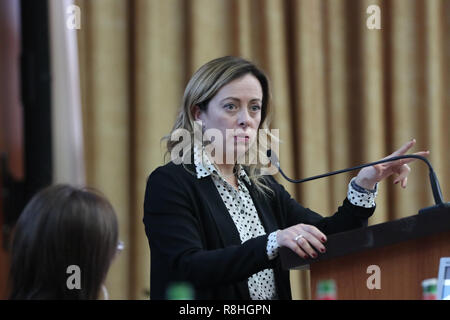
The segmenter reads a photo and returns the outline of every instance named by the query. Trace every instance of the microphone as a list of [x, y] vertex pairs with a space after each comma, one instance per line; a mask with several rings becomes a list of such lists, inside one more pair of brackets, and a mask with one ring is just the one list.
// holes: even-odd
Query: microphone
[[349, 168], [331, 172], [303, 179], [296, 180], [290, 178], [285, 175], [280, 166], [279, 160], [276, 154], [269, 149], [267, 152], [267, 156], [270, 160], [270, 162], [276, 166], [283, 177], [290, 182], [295, 183], [300, 183], [322, 178], [367, 167], [379, 164], [398, 160], [403, 159], [412, 158], [419, 159], [425, 162], [429, 169], [429, 177], [435, 204], [434, 206], [423, 208], [419, 210], [419, 214], [439, 210], [444, 208], [450, 211], [450, 202], [445, 203], [443, 200], [442, 194], [438, 179], [432, 167], [430, 162], [424, 157], [416, 155], [405, 155], [397, 156], [361, 165]]

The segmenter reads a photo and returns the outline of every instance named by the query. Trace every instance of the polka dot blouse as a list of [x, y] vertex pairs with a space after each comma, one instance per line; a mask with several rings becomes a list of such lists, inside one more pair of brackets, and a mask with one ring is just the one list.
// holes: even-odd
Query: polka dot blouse
[[[211, 175], [214, 183], [238, 231], [242, 243], [252, 238], [266, 234], [255, 207], [249, 192], [243, 181], [244, 180], [251, 186], [251, 181], [241, 166], [238, 171], [238, 190], [224, 179], [220, 173], [201, 149], [194, 145], [194, 162], [196, 169], [197, 178], [200, 179]], [[273, 269], [266, 269], [254, 274], [248, 278], [248, 284], [250, 296], [252, 300], [258, 300], [277, 299], [274, 274]], [[369, 208], [375, 206], [375, 199], [377, 192], [377, 186], [375, 190], [367, 190], [359, 186], [354, 181], [355, 178], [349, 183], [347, 197], [352, 204]], [[269, 259], [275, 259], [278, 255], [278, 250], [279, 246], [276, 239], [277, 230], [268, 235], [267, 254]]]
[[[233, 221], [236, 226], [242, 243], [252, 238], [266, 234], [255, 207], [249, 192], [242, 180], [245, 179], [248, 184], [252, 184], [243, 168], [240, 168], [238, 175], [238, 190], [234, 187], [223, 178], [204, 152], [194, 147], [194, 163], [196, 168], [197, 178], [201, 178], [211, 176], [218, 191]], [[254, 274], [248, 278], [248, 285], [250, 296], [252, 300], [258, 300], [275, 299], [277, 298], [275, 286], [275, 282], [273, 269], [266, 269]], [[276, 242], [276, 232], [274, 232], [268, 246], [268, 256], [274, 258], [277, 256], [278, 246]], [[212, 176], [211, 173], [217, 174]]]

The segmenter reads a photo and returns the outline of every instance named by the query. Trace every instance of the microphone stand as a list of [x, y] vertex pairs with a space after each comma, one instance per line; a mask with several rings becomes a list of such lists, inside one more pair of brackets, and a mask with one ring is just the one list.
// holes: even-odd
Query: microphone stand
[[267, 155], [273, 165], [274, 164], [276, 166], [283, 177], [290, 182], [295, 183], [300, 183], [322, 178], [367, 167], [383, 163], [400, 160], [401, 159], [413, 158], [422, 160], [426, 163], [429, 169], [429, 177], [435, 204], [436, 205], [424, 208], [419, 210], [419, 214], [426, 213], [439, 210], [445, 208], [450, 211], [450, 202], [444, 202], [443, 199], [441, 190], [438, 179], [432, 167], [430, 162], [424, 157], [416, 155], [405, 155], [397, 156], [349, 168], [331, 172], [303, 179], [296, 180], [290, 178], [285, 175], [280, 166], [279, 160], [276, 154], [269, 149], [267, 151]]

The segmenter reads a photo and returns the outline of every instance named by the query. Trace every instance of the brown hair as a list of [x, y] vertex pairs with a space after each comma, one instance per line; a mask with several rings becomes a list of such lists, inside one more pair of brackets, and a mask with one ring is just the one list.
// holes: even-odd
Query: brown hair
[[[47, 188], [36, 194], [27, 205], [18, 220], [13, 237], [12, 248], [12, 259], [10, 275], [10, 299], [97, 299], [111, 263], [116, 253], [118, 238], [118, 225], [115, 211], [107, 199], [94, 190], [76, 188], [68, 185], [56, 185]], [[66, 272], [71, 265], [79, 266], [81, 278], [81, 289], [68, 289], [67, 280], [70, 275]]]

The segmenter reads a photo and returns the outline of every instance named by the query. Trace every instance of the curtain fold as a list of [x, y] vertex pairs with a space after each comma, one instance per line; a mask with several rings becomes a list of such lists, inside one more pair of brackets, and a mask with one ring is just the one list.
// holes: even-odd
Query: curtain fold
[[[362, 137], [362, 142], [369, 147], [362, 148], [361, 161], [373, 161], [370, 159], [379, 159], [392, 152], [392, 151], [386, 148], [386, 114], [383, 105], [385, 94], [383, 87], [383, 79], [384, 61], [383, 56], [384, 46], [382, 37], [382, 33], [375, 29], [371, 30], [367, 28], [359, 28], [361, 31], [361, 42], [358, 50], [360, 57], [360, 64], [361, 72], [359, 76], [361, 83], [361, 97], [358, 108], [361, 108], [361, 119], [360, 121], [363, 125], [359, 127]], [[371, 220], [371, 224], [383, 222], [388, 219], [387, 195], [388, 191], [387, 184], [390, 182], [381, 182], [379, 186], [379, 193], [377, 199], [377, 213]], [[382, 1], [375, 1], [365, 0], [360, 3], [359, 12], [364, 13], [367, 7], [376, 4], [383, 11]], [[365, 26], [367, 15], [362, 14], [358, 14], [357, 24], [361, 26]]]
[[135, 254], [134, 261], [134, 281], [135, 289], [132, 295], [133, 299], [147, 298], [150, 279], [150, 265], [148, 244], [142, 221], [144, 195], [147, 177], [156, 167], [163, 164], [164, 159], [165, 145], [160, 143], [161, 137], [169, 133], [181, 103], [187, 71], [185, 42], [183, 38], [185, 23], [185, 3], [178, 1], [152, 1], [143, 0], [136, 1], [135, 12], [135, 70], [135, 90], [134, 94], [136, 99], [135, 108], [133, 129], [135, 137], [135, 171], [131, 173], [131, 181], [134, 185], [135, 194], [133, 196], [134, 205], [132, 215], [135, 218], [131, 221], [133, 228]]
[[[142, 221], [144, 191], [147, 177], [156, 167], [164, 164], [163, 154], [165, 150], [159, 139], [172, 129], [187, 82], [194, 71], [209, 60], [226, 55], [238, 55], [253, 61], [263, 68], [270, 78], [275, 114], [271, 128], [280, 129], [280, 160], [287, 174], [293, 177], [305, 177], [380, 159], [394, 151], [410, 138], [416, 138], [417, 146], [412, 151], [431, 150], [430, 158], [440, 179], [445, 199], [449, 200], [450, 162], [449, 126], [450, 114], [450, 42], [447, 35], [450, 25], [450, 3], [444, 0], [365, 0], [361, 1], [305, 0], [95, 0], [77, 0], [82, 16], [82, 27], [79, 31], [79, 45], [87, 182], [105, 193], [117, 210], [120, 223], [120, 236], [128, 248], [114, 263], [107, 280], [111, 298], [148, 299], [150, 272], [150, 255]], [[416, 214], [420, 208], [433, 204], [425, 164], [414, 162], [406, 190], [392, 184], [392, 178], [380, 183], [376, 214], [368, 222], [372, 224]], [[275, 176], [301, 204], [325, 215], [333, 214], [346, 195], [347, 184], [356, 172], [295, 186]], [[291, 272], [292, 293], [295, 299], [310, 299], [309, 272]], [[374, 4], [381, 8], [381, 30], [366, 28], [367, 7]]]
[[106, 283], [111, 299], [127, 299], [130, 295], [130, 274], [133, 267], [130, 263], [130, 246], [132, 239], [129, 230], [130, 224], [134, 222], [130, 215], [130, 187], [131, 183], [130, 174], [130, 132], [129, 119], [131, 106], [129, 104], [129, 77], [128, 60], [130, 60], [128, 38], [128, 21], [127, 16], [128, 2], [120, 0], [107, 0], [91, 1], [78, 1], [81, 10], [80, 53], [84, 133], [85, 135], [86, 183], [90, 186], [100, 190], [111, 202], [117, 212], [119, 225], [119, 236], [125, 245], [125, 249], [112, 265]]
[[81, 103], [77, 38], [76, 30], [72, 30], [66, 27], [66, 21], [65, 16], [67, 8], [73, 5], [73, 0], [50, 0], [49, 5], [49, 12], [51, 36], [51, 40], [52, 100], [52, 121], [53, 179], [53, 183], [71, 183], [79, 185], [85, 185], [86, 179], [85, 169]]

